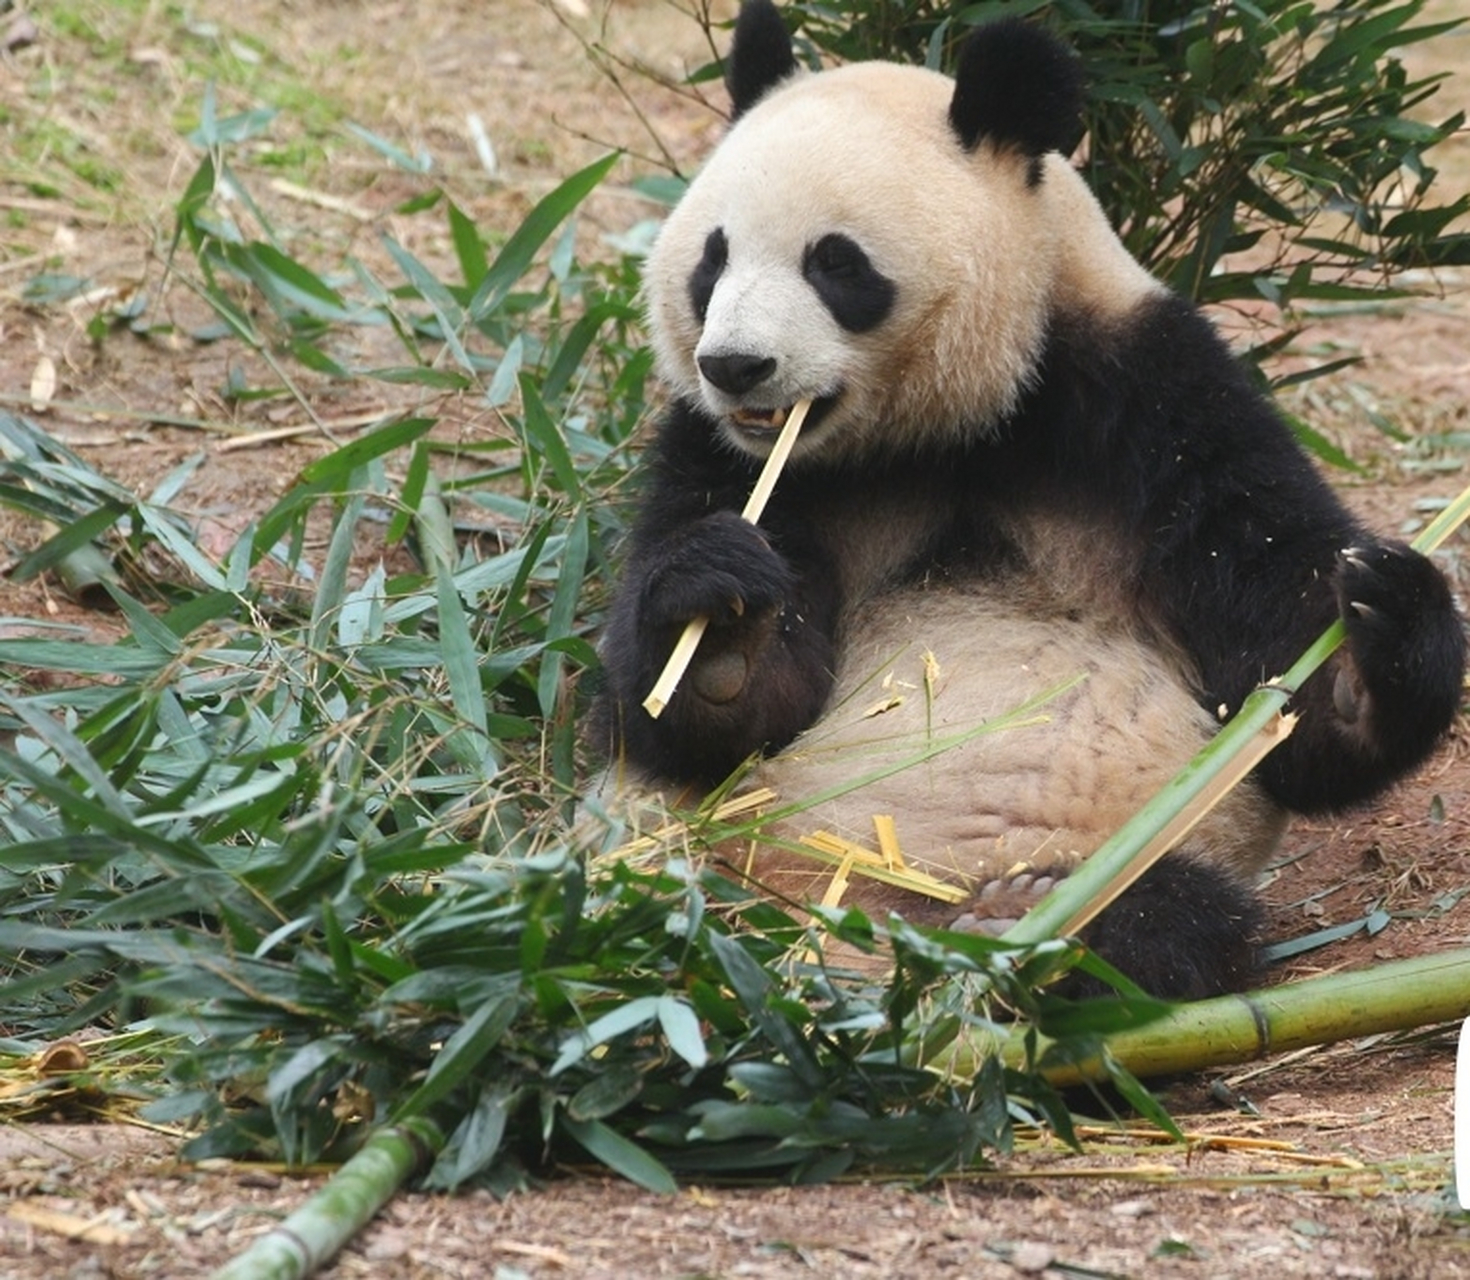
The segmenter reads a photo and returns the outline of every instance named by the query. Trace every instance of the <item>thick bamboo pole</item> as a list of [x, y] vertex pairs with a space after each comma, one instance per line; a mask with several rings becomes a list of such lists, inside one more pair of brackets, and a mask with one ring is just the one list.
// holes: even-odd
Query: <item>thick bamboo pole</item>
[[300, 1280], [311, 1275], [345, 1245], [443, 1145], [443, 1134], [436, 1124], [421, 1116], [380, 1129], [314, 1194], [278, 1226], [253, 1242], [247, 1250], [213, 1273], [211, 1280]]
[[[1138, 1077], [1167, 1075], [1244, 1062], [1308, 1046], [1462, 1019], [1470, 1015], [1470, 949], [1462, 949], [1380, 964], [1369, 969], [1317, 977], [1275, 987], [1179, 1005], [1157, 1020], [1105, 1037], [1102, 1050]], [[1107, 1077], [1100, 1055], [1084, 1062], [1048, 1064], [1043, 1073], [1059, 1088]], [[956, 1043], [943, 1069], [969, 1078], [994, 1045]], [[1002, 1057], [1013, 1067], [1024, 1063], [1024, 1038], [1018, 1034], [1001, 1045]], [[1037, 1048], [1038, 1058], [1049, 1044], [1043, 1037]]]

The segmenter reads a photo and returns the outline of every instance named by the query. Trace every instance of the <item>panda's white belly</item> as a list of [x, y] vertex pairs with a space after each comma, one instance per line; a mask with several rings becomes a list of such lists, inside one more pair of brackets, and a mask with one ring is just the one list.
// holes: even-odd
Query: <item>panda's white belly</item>
[[[761, 764], [754, 781], [777, 792], [778, 803], [807, 802], [804, 810], [773, 828], [785, 840], [822, 830], [876, 849], [874, 815], [892, 815], [905, 863], [973, 891], [1020, 874], [1064, 875], [1127, 820], [1209, 739], [1215, 727], [1165, 657], [1130, 637], [1061, 615], [1042, 619], [992, 592], [910, 589], [884, 596], [850, 619], [830, 710], [787, 750]], [[1250, 779], [1204, 819], [1187, 841], [1191, 853], [1247, 875], [1260, 867], [1278, 839], [1285, 818]], [[798, 855], [765, 853], [757, 874], [777, 879], [784, 893], [819, 898], [832, 869]]]

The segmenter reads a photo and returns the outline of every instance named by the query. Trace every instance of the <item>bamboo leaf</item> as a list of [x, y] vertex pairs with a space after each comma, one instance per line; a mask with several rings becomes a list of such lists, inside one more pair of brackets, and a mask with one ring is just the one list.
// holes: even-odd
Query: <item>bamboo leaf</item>
[[67, 561], [83, 562], [81, 578], [94, 582], [113, 580], [116, 576], [109, 560], [92, 541], [115, 525], [128, 509], [124, 504], [107, 502], [79, 518], [67, 519], [63, 512], [64, 527], [24, 557], [9, 573], [17, 581], [27, 581], [48, 569], [57, 568]]
[[635, 999], [618, 1007], [596, 1019], [585, 1028], [568, 1038], [548, 1072], [554, 1078], [582, 1059], [593, 1049], [625, 1033], [642, 1028], [660, 1016], [660, 997], [647, 996]]
[[451, 704], [463, 726], [451, 732], [450, 745], [460, 763], [474, 771], [475, 776], [487, 781], [495, 775], [497, 768], [492, 745], [488, 739], [488, 723], [475, 647], [463, 603], [450, 575], [441, 573], [436, 580], [439, 611], [439, 636], [445, 672], [448, 680]]
[[392, 237], [384, 235], [381, 242], [418, 295], [428, 304], [438, 323], [439, 335], [461, 368], [471, 374], [476, 373], [476, 366], [462, 342], [461, 335], [466, 326], [466, 318], [450, 291], [415, 257]]
[[732, 987], [741, 1000], [747, 1013], [785, 1057], [790, 1068], [807, 1088], [819, 1087], [821, 1076], [813, 1057], [811, 1047], [795, 1026], [773, 1007], [773, 985], [769, 975], [751, 957], [739, 941], [717, 933], [710, 936], [710, 945]]
[[361, 125], [348, 121], [345, 126], [347, 130], [363, 141], [381, 156], [400, 169], [410, 174], [421, 175], [429, 173], [434, 165], [428, 152], [422, 150], [415, 156]]
[[422, 1115], [464, 1084], [489, 1052], [497, 1045], [511, 1024], [519, 1008], [520, 996], [518, 985], [506, 980], [497, 994], [485, 1000], [452, 1035], [435, 1057], [424, 1082], [402, 1105], [395, 1118], [399, 1122]]
[[571, 524], [548, 617], [546, 635], [548, 648], [543, 657], [538, 677], [538, 702], [543, 716], [551, 717], [559, 695], [564, 653], [554, 645], [569, 638], [575, 624], [581, 599], [587, 558], [589, 553], [589, 523], [586, 508], [579, 508]]
[[628, 1180], [653, 1192], [672, 1195], [678, 1191], [678, 1185], [668, 1168], [643, 1149], [618, 1133], [600, 1120], [577, 1120], [565, 1115], [559, 1121], [569, 1134], [594, 1157]]
[[700, 1028], [699, 1019], [689, 1005], [673, 996], [667, 995], [657, 998], [657, 1017], [670, 1046], [695, 1070], [701, 1069], [708, 1064], [709, 1056]]
[[449, 1137], [425, 1180], [424, 1187], [454, 1190], [490, 1167], [502, 1146], [516, 1092], [498, 1083], [491, 1083], [482, 1088], [472, 1108], [465, 1114]]
[[613, 153], [591, 164], [569, 178], [538, 203], [502, 248], [480, 282], [467, 308], [470, 320], [477, 324], [497, 310], [512, 287], [528, 270], [537, 252], [558, 227], [603, 180], [619, 157]]
[[453, 200], [447, 200], [446, 207], [452, 241], [466, 289], [472, 293], [479, 287], [488, 270], [488, 260], [485, 253], [485, 246], [472, 219], [463, 212]]
[[375, 429], [349, 442], [303, 468], [302, 479], [309, 484], [334, 484], [342, 488], [347, 487], [353, 474], [368, 463], [416, 441], [435, 426], [433, 418], [405, 418]]
[[581, 479], [561, 432], [551, 417], [533, 379], [524, 372], [520, 378], [527, 441], [548, 464], [561, 492], [574, 499], [581, 497]]
[[356, 543], [357, 528], [365, 503], [364, 494], [352, 494], [344, 504], [335, 521], [322, 569], [321, 577], [313, 602], [310, 633], [312, 648], [323, 653], [329, 652], [330, 633], [334, 629], [346, 596], [348, 576]]

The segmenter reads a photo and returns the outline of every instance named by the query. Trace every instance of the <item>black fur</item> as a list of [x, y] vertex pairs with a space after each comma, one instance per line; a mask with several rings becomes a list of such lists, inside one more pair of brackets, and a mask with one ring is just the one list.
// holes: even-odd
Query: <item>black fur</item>
[[[1098, 954], [1124, 970], [1144, 990], [1176, 999], [1199, 999], [1255, 985], [1259, 978], [1258, 942], [1263, 921], [1260, 903], [1247, 888], [1217, 867], [1170, 854], [1148, 871], [1083, 932], [1083, 940]], [[1112, 989], [1085, 976], [1070, 984], [1069, 995], [1108, 995]]]
[[[764, 610], [783, 604], [788, 616], [753, 658], [763, 673], [737, 701], [715, 710], [677, 696], [662, 719], [637, 716], [622, 746], [638, 764], [691, 781], [717, 781], [755, 749], [780, 747], [813, 720], [828, 690], [839, 614], [835, 564], [841, 553], [811, 516], [842, 503], [861, 511], [909, 490], [934, 514], [934, 537], [907, 576], [997, 574], [1014, 569], [1017, 554], [995, 530], [995, 515], [1008, 507], [1086, 512], [1104, 535], [1141, 548], [1131, 589], [1141, 615], [1160, 618], [1197, 668], [1201, 705], [1233, 713], [1256, 686], [1282, 673], [1336, 617], [1344, 617], [1349, 643], [1293, 700], [1302, 722], [1259, 770], [1271, 794], [1294, 811], [1326, 811], [1366, 799], [1424, 759], [1452, 719], [1459, 702], [1465, 639], [1448, 587], [1434, 566], [1407, 548], [1375, 540], [1347, 513], [1205, 320], [1181, 299], [1160, 298], [1129, 329], [1109, 338], [1083, 325], [1053, 335], [1035, 389], [989, 442], [959, 441], [946, 453], [900, 454], [872, 469], [793, 462], [754, 534], [733, 517], [747, 496], [758, 465], [731, 451], [700, 407], [682, 402], [671, 408], [648, 460], [648, 488], [604, 649], [611, 694], [621, 706], [638, 706], [681, 624], [713, 602], [746, 602], [705, 637], [699, 660], [710, 661], [722, 647], [746, 646]], [[1338, 673], [1357, 690], [1347, 719]], [[789, 590], [776, 590], [783, 567], [792, 575]]]
[[746, 0], [737, 17], [730, 53], [726, 60], [725, 80], [732, 103], [732, 119], [737, 119], [772, 88], [797, 70], [791, 40], [779, 11], [771, 0]]
[[[598, 717], [604, 747], [661, 777], [712, 786], [753, 753], [782, 746], [815, 721], [830, 690], [839, 603], [835, 573], [805, 522], [769, 508], [758, 529], [737, 516], [758, 473], [751, 461], [717, 444], [713, 424], [683, 404], [675, 404], [645, 465], [646, 492], [629, 546], [623, 584], [602, 640], [607, 691]], [[701, 614], [712, 619], [686, 680], [659, 719], [650, 718], [640, 707], [686, 622]], [[718, 702], [684, 694], [741, 662], [755, 679], [745, 679], [737, 696]]]
[[705, 318], [715, 287], [726, 265], [728, 258], [728, 242], [723, 230], [718, 228], [709, 233], [705, 242], [702, 255], [688, 281], [688, 290], [692, 313], [702, 323]]
[[897, 286], [875, 267], [863, 249], [847, 235], [827, 234], [806, 250], [802, 266], [803, 275], [839, 324], [850, 332], [859, 333], [874, 329], [890, 314], [897, 297]]
[[1079, 61], [1065, 45], [1041, 29], [1016, 17], [979, 25], [963, 45], [956, 69], [956, 87], [949, 114], [951, 126], [967, 151], [984, 141], [1018, 150], [1035, 158], [1049, 151], [1070, 152], [1081, 136], [1081, 114], [1084, 100], [1082, 71]]
[[[882, 323], [890, 314], [899, 294], [895, 283], [878, 270], [861, 246], [844, 233], [828, 233], [805, 249], [801, 272], [838, 324], [851, 333], [867, 332]], [[707, 235], [701, 256], [691, 273], [686, 286], [693, 315], [703, 323], [716, 286], [728, 262], [729, 244], [723, 229], [718, 228]], [[743, 356], [718, 358], [709, 369], [701, 359], [701, 369], [714, 385], [732, 394], [742, 394], [763, 379], [749, 377], [756, 363], [767, 363]], [[730, 358], [740, 361], [739, 373], [726, 367]], [[775, 371], [775, 362], [771, 361], [765, 375]]]

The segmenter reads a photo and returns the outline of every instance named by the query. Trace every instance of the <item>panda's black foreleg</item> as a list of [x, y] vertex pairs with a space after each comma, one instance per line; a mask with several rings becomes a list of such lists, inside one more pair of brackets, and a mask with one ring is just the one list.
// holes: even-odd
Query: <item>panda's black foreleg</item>
[[1327, 811], [1365, 799], [1424, 760], [1451, 723], [1461, 703], [1466, 644], [1463, 626], [1445, 579], [1427, 558], [1396, 542], [1364, 542], [1339, 555], [1332, 584], [1346, 632], [1346, 644], [1292, 702], [1302, 718], [1289, 740], [1261, 766], [1261, 777], [1280, 800], [1299, 812]]
[[[1097, 918], [1083, 933], [1083, 942], [1151, 994], [1162, 999], [1187, 1000], [1200, 999], [1249, 988], [1259, 977], [1258, 948], [1263, 919], [1261, 904], [1251, 890], [1223, 869], [1173, 853], [1156, 864]], [[1089, 977], [1068, 983], [1068, 995], [1095, 995], [1110, 990]]]
[[[666, 779], [714, 784], [756, 751], [783, 746], [816, 719], [831, 689], [835, 576], [802, 571], [773, 546], [772, 535], [729, 511], [718, 511], [647, 541], [630, 563], [602, 645], [610, 703], [609, 748], [636, 765]], [[661, 716], [654, 718], [641, 707], [685, 626], [697, 616], [709, 621], [692, 663]]]

